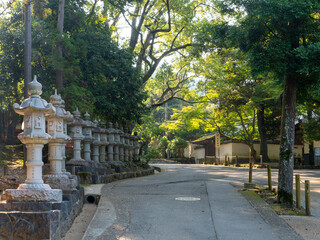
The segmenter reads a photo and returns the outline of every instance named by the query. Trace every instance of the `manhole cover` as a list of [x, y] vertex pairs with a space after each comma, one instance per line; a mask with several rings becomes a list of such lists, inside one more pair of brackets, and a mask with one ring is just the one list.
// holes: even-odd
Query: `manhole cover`
[[197, 197], [178, 197], [176, 198], [175, 199], [175, 200], [180, 201], [200, 201], [201, 199]]

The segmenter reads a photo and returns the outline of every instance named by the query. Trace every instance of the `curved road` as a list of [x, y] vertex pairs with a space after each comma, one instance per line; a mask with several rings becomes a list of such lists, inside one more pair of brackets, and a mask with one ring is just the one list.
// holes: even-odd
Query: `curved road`
[[[163, 171], [157, 175], [120, 181], [104, 185], [101, 191], [102, 195], [97, 213], [86, 233], [84, 239], [104, 239], [111, 240], [115, 239], [126, 240], [211, 240], [219, 239], [225, 240], [254, 240], [261, 239], [265, 240], [280, 239], [300, 239], [288, 226], [282, 227], [271, 223], [267, 223], [239, 192], [238, 188], [243, 186], [243, 182], [247, 179], [248, 169], [222, 167], [203, 165], [191, 165], [159, 164]], [[255, 170], [254, 176], [266, 185], [266, 170]]]

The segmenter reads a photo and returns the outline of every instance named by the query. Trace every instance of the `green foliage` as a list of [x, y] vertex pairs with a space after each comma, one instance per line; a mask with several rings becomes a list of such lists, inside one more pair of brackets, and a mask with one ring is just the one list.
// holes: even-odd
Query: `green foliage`
[[183, 155], [184, 148], [185, 148], [188, 146], [188, 142], [185, 140], [179, 137], [176, 138], [170, 141], [168, 145], [167, 150], [170, 154], [171, 156], [176, 157], [182, 157]]
[[150, 160], [158, 158], [160, 154], [159, 151], [157, 151], [155, 147], [152, 147], [148, 148], [148, 150], [147, 155], [146, 153], [143, 157], [143, 158], [146, 162], [148, 164]]
[[[64, 70], [64, 89], [59, 92], [65, 100], [67, 110], [74, 110], [77, 106], [81, 112], [88, 111], [92, 116], [105, 121], [115, 121], [121, 123], [129, 121], [138, 121], [146, 109], [143, 103], [146, 95], [141, 89], [142, 83], [137, 70], [134, 66], [134, 59], [126, 49], [120, 49], [112, 39], [108, 24], [96, 11], [88, 12], [87, 8], [93, 7], [85, 1], [71, 0], [65, 3], [64, 35], [61, 37], [56, 28], [59, 1], [36, 2], [34, 6], [34, 13], [32, 25], [32, 64], [33, 74], [38, 75], [38, 80], [43, 84], [43, 98], [48, 99], [54, 92], [56, 69]], [[22, 4], [16, 2], [9, 15], [1, 16], [0, 31], [0, 79], [2, 83], [0, 88], [2, 108], [10, 109], [14, 102], [20, 102], [22, 97], [24, 64], [23, 55], [23, 11]], [[63, 58], [59, 57], [55, 49], [58, 41], [63, 43]]]
[[311, 85], [319, 82], [319, 69], [315, 57], [319, 55], [319, 47], [320, 37], [319, 33], [320, 25], [319, 17], [320, 7], [320, 2], [316, 0], [303, 1], [297, 0], [258, 0], [254, 1], [248, 0], [218, 0], [217, 2], [223, 15], [229, 18], [237, 19], [236, 24], [232, 24], [224, 19], [224, 23], [215, 25], [210, 29], [223, 29], [220, 36], [216, 31], [211, 31], [211, 35], [209, 39], [218, 38], [217, 44], [221, 47], [238, 47], [247, 54], [252, 76], [273, 73], [279, 83], [284, 80], [282, 112], [280, 158], [279, 181], [279, 200], [292, 204], [292, 184], [293, 162], [294, 128], [296, 105], [296, 97], [304, 96], [304, 94], [296, 94], [296, 91], [308, 93]]
[[161, 137], [158, 144], [158, 149], [162, 151], [165, 151], [168, 146], [169, 142], [167, 137], [165, 136], [163, 137]]

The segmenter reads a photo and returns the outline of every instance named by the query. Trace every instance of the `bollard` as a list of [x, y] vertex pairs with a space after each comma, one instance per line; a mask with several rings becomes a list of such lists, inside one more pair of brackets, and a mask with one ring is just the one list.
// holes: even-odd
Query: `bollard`
[[307, 216], [311, 216], [311, 211], [310, 196], [310, 182], [309, 180], [305, 180], [305, 200], [306, 210], [306, 214]]
[[301, 198], [300, 183], [300, 175], [295, 175], [296, 187], [296, 206], [299, 210], [301, 207]]
[[235, 158], [235, 163], [237, 167], [238, 164], [238, 155], [236, 155]]
[[260, 155], [260, 165], [264, 164], [263, 163], [263, 155]]
[[268, 178], [268, 190], [272, 191], [270, 190], [272, 190], [272, 185], [271, 170], [271, 166], [269, 165], [267, 166]]
[[252, 183], [252, 162], [250, 162], [249, 167], [249, 181], [247, 182]]

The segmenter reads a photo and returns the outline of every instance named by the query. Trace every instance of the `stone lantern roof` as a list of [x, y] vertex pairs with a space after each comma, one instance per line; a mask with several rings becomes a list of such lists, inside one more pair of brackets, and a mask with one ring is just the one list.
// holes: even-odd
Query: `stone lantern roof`
[[49, 103], [40, 97], [42, 93], [42, 86], [37, 80], [36, 75], [33, 81], [28, 84], [28, 92], [31, 96], [23, 101], [21, 105], [15, 103], [13, 106], [15, 112], [21, 115], [24, 115], [24, 131], [18, 136], [22, 143], [26, 144], [31, 141], [34, 143], [41, 143], [46, 144], [49, 139], [51, 139], [51, 136], [45, 132], [45, 119], [44, 117], [55, 113], [55, 108]]
[[15, 103], [13, 106], [15, 112], [21, 115], [25, 115], [27, 113], [36, 112], [34, 111], [39, 111], [46, 114], [44, 115], [46, 115], [54, 113], [55, 111], [52, 105], [45, 100], [40, 97], [42, 93], [42, 86], [37, 80], [36, 76], [34, 76], [34, 80], [28, 84], [28, 92], [31, 96], [23, 101], [21, 105]]
[[54, 95], [50, 96], [50, 103], [54, 106], [55, 110], [55, 114], [51, 114], [47, 117], [48, 125], [48, 133], [55, 139], [52, 141], [57, 141], [58, 139], [62, 141], [68, 141], [72, 139], [64, 132], [64, 119], [72, 119], [73, 117], [71, 113], [63, 108], [63, 104], [61, 96], [57, 94], [57, 90], [56, 89]]
[[111, 122], [108, 123], [108, 128], [106, 130], [108, 134], [112, 134], [116, 133], [116, 129], [114, 128], [113, 127], [113, 123]]
[[65, 110], [65, 104], [64, 100], [62, 100], [61, 96], [57, 94], [57, 90], [55, 90], [55, 94], [50, 97], [50, 103], [55, 107], [56, 111], [55, 116], [60, 117], [66, 119], [73, 119], [73, 115], [68, 111]]
[[84, 118], [86, 125], [85, 127], [91, 128], [95, 127], [95, 125], [90, 119], [90, 115], [87, 111], [84, 115]]
[[84, 119], [85, 125], [83, 127], [83, 133], [85, 137], [84, 141], [91, 141], [93, 139], [92, 134], [92, 130], [95, 126], [95, 124], [91, 121], [90, 120], [90, 115], [87, 111], [84, 115]]
[[93, 136], [94, 134], [93, 138], [93, 142], [91, 142], [95, 145], [101, 145], [100, 136], [101, 129], [102, 128], [98, 127], [98, 121], [96, 120], [92, 123], [94, 124], [94, 128], [92, 130]]
[[[64, 111], [66, 111], [66, 117], [64, 119], [68, 122], [72, 122], [74, 117], [70, 112], [65, 110], [65, 102], [62, 98], [60, 106], [58, 107]], [[60, 94], [59, 95], [60, 97]]]
[[77, 107], [76, 109], [73, 113], [74, 118], [72, 123], [71, 124], [71, 125], [84, 126], [85, 126], [85, 121], [81, 119], [81, 114], [79, 110], [78, 109]]

